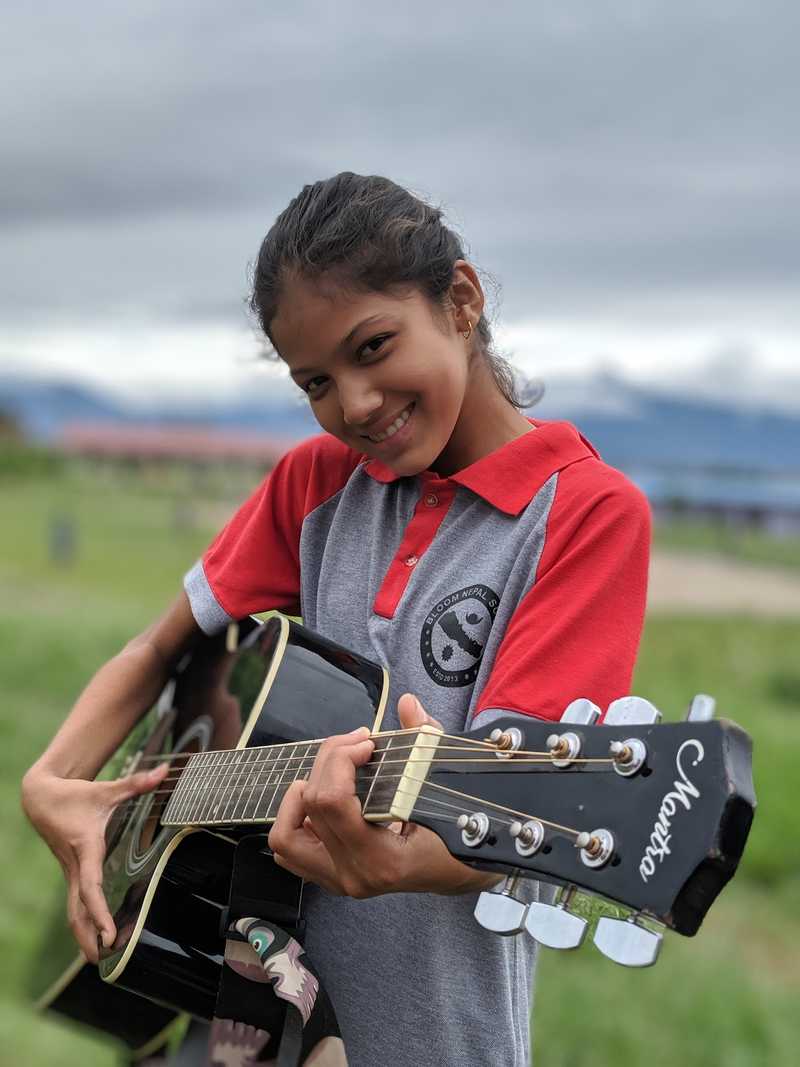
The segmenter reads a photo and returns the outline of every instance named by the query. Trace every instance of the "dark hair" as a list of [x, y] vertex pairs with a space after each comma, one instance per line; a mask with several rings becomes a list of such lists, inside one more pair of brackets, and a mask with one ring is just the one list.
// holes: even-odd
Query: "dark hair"
[[[296, 274], [305, 278], [316, 278], [331, 271], [345, 287], [381, 293], [399, 285], [415, 285], [440, 309], [451, 286], [455, 261], [465, 257], [460, 238], [442, 222], [442, 212], [386, 178], [343, 172], [333, 177], [305, 186], [278, 217], [262, 243], [253, 272], [250, 306], [267, 337], [271, 340], [270, 325], [275, 315], [286, 275]], [[501, 394], [518, 409], [527, 404], [518, 394], [514, 374], [507, 360], [493, 350], [491, 329], [484, 313], [476, 326], [480, 346]]]

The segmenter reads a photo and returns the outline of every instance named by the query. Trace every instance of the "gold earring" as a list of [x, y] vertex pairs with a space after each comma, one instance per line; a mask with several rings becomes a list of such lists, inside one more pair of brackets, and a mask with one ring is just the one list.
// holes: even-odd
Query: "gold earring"
[[462, 336], [468, 341], [471, 336], [473, 327], [471, 321], [468, 321], [467, 330], [462, 332]]

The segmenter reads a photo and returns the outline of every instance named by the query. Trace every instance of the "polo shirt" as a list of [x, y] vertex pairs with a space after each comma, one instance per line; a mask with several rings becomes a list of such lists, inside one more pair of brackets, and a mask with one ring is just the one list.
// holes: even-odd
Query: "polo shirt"
[[[556, 721], [573, 698], [588, 697], [602, 708], [628, 692], [644, 614], [651, 518], [645, 497], [621, 473], [602, 462], [594, 448], [568, 423], [531, 420], [533, 429], [448, 478], [429, 471], [409, 478], [355, 452], [328, 434], [314, 437], [291, 449], [234, 516], [184, 580], [196, 622], [209, 634], [246, 615], [271, 609], [302, 615], [306, 626], [388, 667], [391, 680], [384, 728], [397, 727], [397, 697], [411, 691], [448, 732], [461, 732], [480, 716], [481, 725], [509, 712]], [[529, 996], [536, 946], [526, 934], [504, 939], [481, 929], [472, 917], [475, 895], [394, 894], [362, 901], [332, 896], [312, 885], [306, 890], [307, 948], [333, 1001], [352, 1067], [472, 1064], [528, 1065]], [[537, 895], [536, 883], [525, 883], [526, 900]]]

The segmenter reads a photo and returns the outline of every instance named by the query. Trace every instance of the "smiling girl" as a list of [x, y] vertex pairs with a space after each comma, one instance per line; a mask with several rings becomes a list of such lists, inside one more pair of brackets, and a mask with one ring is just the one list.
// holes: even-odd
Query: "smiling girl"
[[[385, 728], [419, 725], [430, 716], [451, 733], [510, 713], [555, 720], [576, 697], [588, 697], [602, 707], [628, 690], [644, 612], [650, 516], [642, 495], [567, 423], [534, 421], [522, 414], [508, 367], [494, 355], [479, 277], [439, 212], [388, 180], [345, 173], [305, 187], [278, 218], [263, 242], [255, 268], [252, 306], [269, 341], [307, 398], [324, 432], [291, 450], [227, 525], [185, 579], [185, 591], [167, 613], [97, 673], [45, 754], [25, 777], [25, 809], [68, 873], [72, 930], [90, 958], [98, 929], [110, 944], [114, 925], [99, 887], [104, 823], [115, 803], [157, 785], [161, 771], [112, 784], [87, 782], [154, 698], [171, 667], [197, 638], [248, 614], [273, 609], [302, 615], [306, 626], [387, 666], [392, 681]], [[279, 863], [307, 879], [305, 947], [334, 1003], [351, 1067], [528, 1063], [529, 995], [536, 948], [530, 937], [500, 938], [482, 929], [472, 917], [476, 893], [497, 879], [455, 861], [431, 831], [410, 825], [402, 833], [363, 822], [354, 790], [355, 767], [368, 759], [373, 744], [362, 735], [347, 735], [324, 744], [309, 779], [289, 789], [269, 837]]]

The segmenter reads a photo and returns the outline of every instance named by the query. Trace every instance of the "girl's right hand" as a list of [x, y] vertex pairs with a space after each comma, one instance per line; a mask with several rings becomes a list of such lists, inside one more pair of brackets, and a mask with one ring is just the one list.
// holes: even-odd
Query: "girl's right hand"
[[98, 961], [98, 937], [107, 948], [116, 938], [116, 928], [102, 890], [102, 870], [105, 853], [105, 831], [112, 812], [120, 804], [134, 797], [153, 790], [167, 773], [167, 765], [163, 764], [154, 770], [136, 773], [114, 781], [92, 781], [64, 778], [33, 767], [23, 779], [22, 798], [25, 812], [34, 827], [46, 842], [62, 866], [68, 887], [67, 913], [70, 926], [81, 950], [92, 963]]

